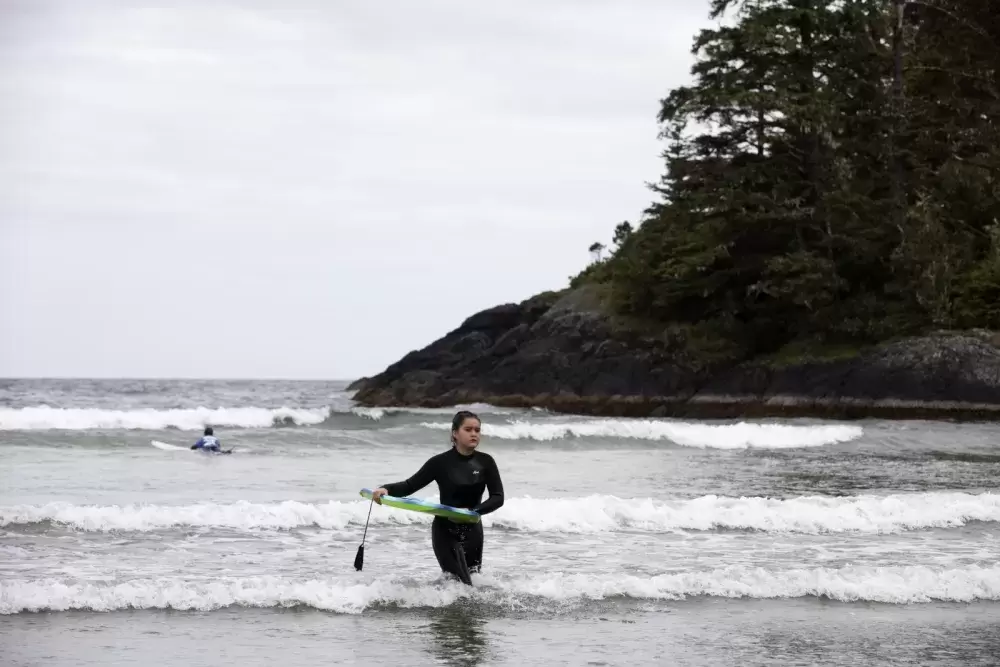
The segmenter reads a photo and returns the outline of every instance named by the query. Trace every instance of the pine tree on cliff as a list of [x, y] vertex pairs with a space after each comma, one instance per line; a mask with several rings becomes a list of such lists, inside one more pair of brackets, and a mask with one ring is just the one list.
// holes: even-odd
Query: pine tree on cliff
[[1000, 327], [1000, 145], [1000, 6], [993, 0], [910, 0], [907, 4], [904, 75], [905, 173], [908, 197], [901, 242], [893, 257], [899, 288], [914, 310], [938, 326], [964, 325]]
[[656, 189], [664, 199], [647, 210], [647, 219], [595, 279], [611, 280], [615, 302], [623, 312], [666, 321], [713, 323], [717, 331], [753, 342], [756, 350], [776, 347], [797, 335], [870, 340], [955, 320], [956, 303], [966, 321], [988, 320], [990, 295], [1000, 296], [1000, 248], [991, 245], [991, 228], [1000, 218], [997, 198], [1000, 110], [997, 106], [999, 15], [987, 0], [906, 0], [755, 0], [742, 2], [715, 0], [712, 16], [736, 9], [736, 24], [699, 34], [693, 84], [674, 90], [662, 103], [660, 118], [667, 139], [666, 172]]
[[[702, 32], [694, 48], [704, 56], [694, 68], [695, 84], [675, 90], [663, 101], [660, 119], [672, 144], [667, 156], [667, 172], [660, 187], [665, 202], [653, 207], [642, 241], [635, 243], [639, 270], [617, 274], [620, 298], [628, 309], [671, 319], [731, 318], [736, 325], [752, 324], [757, 337], [777, 342], [796, 333], [805, 318], [819, 314], [850, 289], [840, 265], [855, 259], [841, 247], [847, 220], [831, 205], [845, 188], [837, 168], [835, 142], [844, 133], [842, 62], [857, 45], [844, 13], [827, 0], [762, 0], [741, 5], [738, 25]], [[684, 135], [694, 121], [708, 127], [692, 139]], [[730, 3], [718, 1], [713, 8], [714, 17], [729, 8]], [[641, 269], [656, 265], [654, 275]]]

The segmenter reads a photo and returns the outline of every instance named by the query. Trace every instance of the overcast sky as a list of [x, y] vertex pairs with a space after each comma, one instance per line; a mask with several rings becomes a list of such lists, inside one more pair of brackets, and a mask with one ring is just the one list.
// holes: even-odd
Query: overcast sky
[[569, 276], [586, 266], [592, 241], [608, 242], [618, 221], [635, 220], [654, 195], [644, 187], [663, 171], [655, 118], [660, 97], [689, 80], [691, 40], [707, 24], [707, 0], [551, 0], [483, 3], [448, 1], [165, 0], [154, 4], [105, 0], [0, 0], [0, 376], [353, 378], [378, 372], [404, 354], [432, 342], [478, 310], [565, 286]]

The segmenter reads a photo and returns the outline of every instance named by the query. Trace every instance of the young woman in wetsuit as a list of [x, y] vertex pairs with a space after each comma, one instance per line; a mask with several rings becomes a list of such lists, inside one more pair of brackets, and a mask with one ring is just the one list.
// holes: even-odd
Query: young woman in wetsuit
[[[501, 477], [493, 457], [477, 450], [481, 431], [481, 420], [473, 412], [461, 411], [453, 419], [451, 432], [452, 448], [432, 457], [412, 476], [404, 481], [388, 484], [373, 490], [373, 500], [381, 504], [381, 495], [403, 497], [411, 495], [433, 482], [438, 483], [441, 504], [468, 509], [484, 515], [499, 509], [505, 503]], [[470, 572], [480, 572], [483, 554], [483, 522], [472, 524], [458, 524], [444, 517], [434, 516], [431, 530], [433, 551], [443, 571], [456, 575], [465, 583], [471, 585]], [[482, 501], [483, 490], [488, 490], [489, 497]]]

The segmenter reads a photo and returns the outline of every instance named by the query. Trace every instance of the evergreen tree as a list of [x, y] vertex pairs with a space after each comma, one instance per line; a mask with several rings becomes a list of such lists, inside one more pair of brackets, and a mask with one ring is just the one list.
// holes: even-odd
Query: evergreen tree
[[666, 143], [664, 177], [652, 188], [660, 195], [637, 230], [618, 228], [612, 257], [587, 279], [610, 282], [614, 304], [622, 312], [664, 322], [715, 323], [717, 330], [746, 343], [745, 353], [773, 349], [796, 337], [874, 340], [935, 326], [1000, 326], [1000, 184], [1000, 13], [990, 0], [713, 0], [712, 17], [735, 11], [735, 24], [701, 32], [696, 41], [692, 84], [674, 90], [662, 101], [658, 118]]

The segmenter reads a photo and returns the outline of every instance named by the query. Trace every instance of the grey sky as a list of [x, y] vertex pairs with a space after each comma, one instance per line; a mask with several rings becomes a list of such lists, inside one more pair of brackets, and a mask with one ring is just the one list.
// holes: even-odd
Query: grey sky
[[707, 22], [707, 0], [472, 2], [454, 0], [173, 2], [6, 0], [0, 4], [0, 376], [353, 377], [374, 372], [445, 333], [477, 310], [563, 286], [588, 260], [587, 247], [595, 240], [609, 242], [615, 223], [636, 218], [653, 197], [643, 184], [657, 179], [662, 169], [655, 117], [659, 97], [689, 79], [691, 39]]

